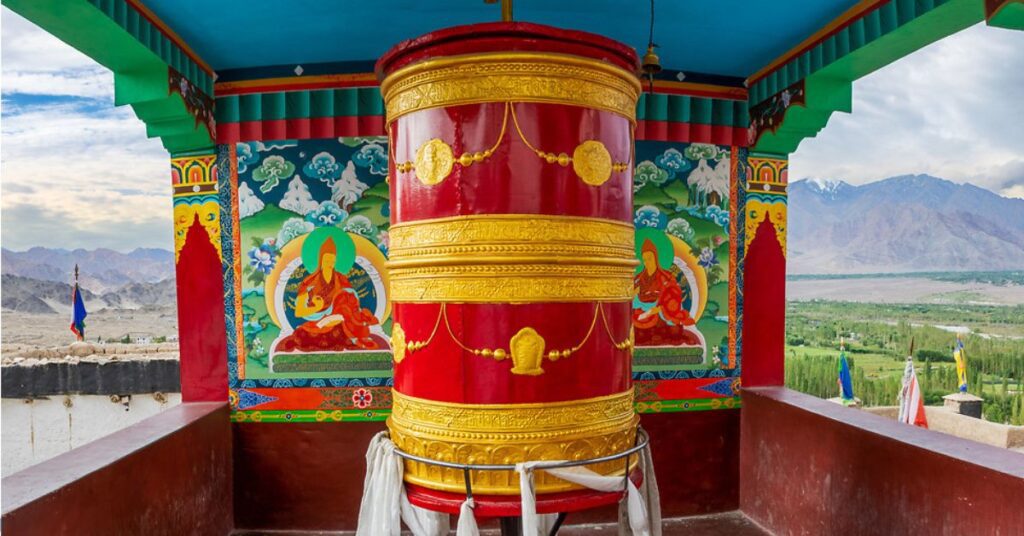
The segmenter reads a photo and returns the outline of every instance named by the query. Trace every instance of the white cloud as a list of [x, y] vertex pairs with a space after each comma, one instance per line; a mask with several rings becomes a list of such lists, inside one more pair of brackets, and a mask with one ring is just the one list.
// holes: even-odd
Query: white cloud
[[157, 139], [146, 139], [145, 126], [128, 107], [114, 108], [112, 74], [88, 58], [3, 7], [2, 14], [3, 92], [2, 144], [0, 151], [2, 242], [4, 248], [22, 249], [34, 246], [130, 249], [141, 246], [171, 248], [173, 244], [169, 157]]
[[4, 7], [0, 13], [0, 41], [3, 59], [3, 93], [24, 93], [48, 95], [70, 95], [92, 97], [113, 97], [112, 74], [87, 56], [40, 29], [19, 15]]
[[1014, 197], [1024, 199], [1024, 184], [1018, 184], [1012, 186], [1008, 188], [1003, 189], [1000, 193], [1006, 197]]
[[852, 114], [835, 113], [818, 137], [805, 140], [791, 158], [790, 177], [834, 178], [860, 184], [896, 175], [925, 173], [960, 182], [968, 182], [997, 191], [1024, 183], [1024, 56], [1024, 33], [992, 28], [980, 24], [916, 52], [856, 82]]

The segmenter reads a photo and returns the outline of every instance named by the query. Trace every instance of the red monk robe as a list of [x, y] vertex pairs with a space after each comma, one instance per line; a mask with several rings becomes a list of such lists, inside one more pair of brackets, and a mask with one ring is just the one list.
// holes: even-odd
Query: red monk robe
[[295, 308], [296, 315], [306, 320], [278, 344], [277, 350], [283, 352], [302, 352], [335, 351], [354, 349], [376, 349], [381, 346], [376, 337], [371, 335], [369, 327], [378, 323], [378, 319], [367, 309], [360, 306], [358, 298], [346, 276], [335, 271], [336, 247], [333, 241], [328, 238], [321, 247], [317, 271], [309, 275], [300, 283]]
[[687, 345], [700, 345], [698, 336], [684, 328], [694, 325], [695, 321], [683, 307], [684, 294], [682, 288], [671, 272], [659, 266], [657, 249], [650, 240], [645, 240], [641, 247], [643, 270], [633, 278], [636, 292], [633, 305], [633, 324], [635, 331], [635, 341], [638, 346]]

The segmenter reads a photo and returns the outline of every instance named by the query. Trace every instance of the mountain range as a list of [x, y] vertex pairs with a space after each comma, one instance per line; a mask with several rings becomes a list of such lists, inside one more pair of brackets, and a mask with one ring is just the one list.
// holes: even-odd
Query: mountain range
[[[53, 313], [70, 314], [71, 306], [72, 286], [67, 283], [42, 280], [10, 274], [3, 274], [0, 279], [3, 291], [0, 306], [3, 310], [40, 314]], [[100, 294], [91, 291], [83, 285], [80, 288], [87, 310], [91, 312], [105, 309], [118, 310], [132, 310], [171, 307], [176, 306], [176, 287], [174, 279], [166, 279], [156, 283], [134, 283]]]
[[71, 283], [74, 265], [79, 264], [82, 287], [101, 294], [139, 283], [157, 283], [174, 277], [174, 253], [168, 250], [152, 248], [141, 248], [125, 253], [103, 248], [92, 250], [78, 249], [72, 250], [36, 247], [19, 252], [4, 249], [0, 252], [0, 273], [53, 282]]
[[789, 184], [787, 248], [787, 271], [796, 274], [889, 273], [927, 271], [996, 271], [1024, 269], [1024, 199], [1006, 198], [970, 184], [958, 184], [928, 175], [905, 175], [858, 186], [835, 180], [804, 179]]
[[[1024, 199], [1005, 198], [976, 186], [955, 183], [927, 175], [907, 175], [858, 186], [835, 180], [804, 179], [789, 184], [787, 271], [794, 274], [836, 274], [956, 271], [1024, 270]], [[124, 254], [110, 249], [72, 250], [36, 247], [20, 252], [2, 249], [2, 309], [39, 313], [68, 312], [70, 307], [72, 269], [79, 264], [84, 299], [89, 310], [175, 306], [174, 255], [170, 250], [140, 248]]]
[[141, 248], [125, 253], [102, 248], [93, 250], [78, 249], [72, 250], [35, 247], [21, 252], [4, 249], [0, 253], [0, 271], [2, 275], [2, 302], [0, 306], [5, 310], [32, 313], [69, 313], [74, 265], [79, 264], [82, 295], [88, 311], [107, 309], [136, 309], [175, 306], [176, 290], [174, 274], [174, 253], [165, 249]]

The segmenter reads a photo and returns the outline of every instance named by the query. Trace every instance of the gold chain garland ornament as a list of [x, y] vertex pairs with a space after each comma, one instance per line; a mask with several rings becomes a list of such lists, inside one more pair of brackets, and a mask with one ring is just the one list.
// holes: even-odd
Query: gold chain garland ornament
[[433, 329], [426, 339], [419, 341], [409, 341], [405, 332], [399, 323], [395, 323], [392, 329], [391, 343], [395, 362], [400, 363], [409, 355], [430, 345], [438, 330], [439, 325], [443, 322], [451, 339], [463, 350], [478, 356], [493, 358], [498, 361], [502, 361], [511, 356], [512, 364], [511, 373], [522, 375], [539, 375], [544, 373], [542, 366], [544, 357], [552, 361], [566, 358], [576, 353], [591, 339], [599, 315], [602, 319], [605, 330], [615, 349], [632, 351], [634, 343], [634, 333], [632, 327], [626, 338], [619, 340], [612, 334], [602, 303], [596, 304], [593, 318], [586, 334], [579, 343], [563, 350], [550, 349], [545, 352], [546, 341], [533, 327], [524, 327], [510, 338], [508, 353], [504, 349], [472, 348], [463, 343], [455, 334], [451, 327], [446, 310], [446, 304], [442, 303]]
[[516, 132], [523, 143], [540, 158], [549, 164], [556, 164], [565, 167], [572, 163], [575, 174], [585, 183], [592, 186], [600, 186], [609, 180], [612, 172], [622, 172], [629, 169], [630, 162], [613, 162], [612, 156], [602, 141], [594, 140], [586, 140], [577, 145], [571, 157], [565, 152], [557, 154], [537, 149], [526, 137], [519, 124], [513, 103], [506, 101], [501, 126], [497, 139], [491, 147], [483, 151], [475, 152], [466, 152], [456, 158], [449, 144], [438, 138], [431, 139], [424, 143], [417, 149], [414, 162], [396, 162], [395, 167], [398, 172], [414, 171], [417, 178], [425, 185], [435, 185], [444, 181], [453, 171], [455, 163], [465, 167], [482, 162], [491, 157], [504, 138], [507, 130], [508, 117], [511, 114]]

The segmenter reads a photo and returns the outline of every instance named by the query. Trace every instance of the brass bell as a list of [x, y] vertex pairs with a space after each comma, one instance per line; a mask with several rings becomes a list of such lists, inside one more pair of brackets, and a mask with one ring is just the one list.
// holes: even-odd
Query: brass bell
[[654, 50], [656, 45], [652, 44], [649, 44], [648, 48], [642, 59], [641, 69], [644, 74], [650, 76], [659, 72], [662, 70], [659, 57]]

